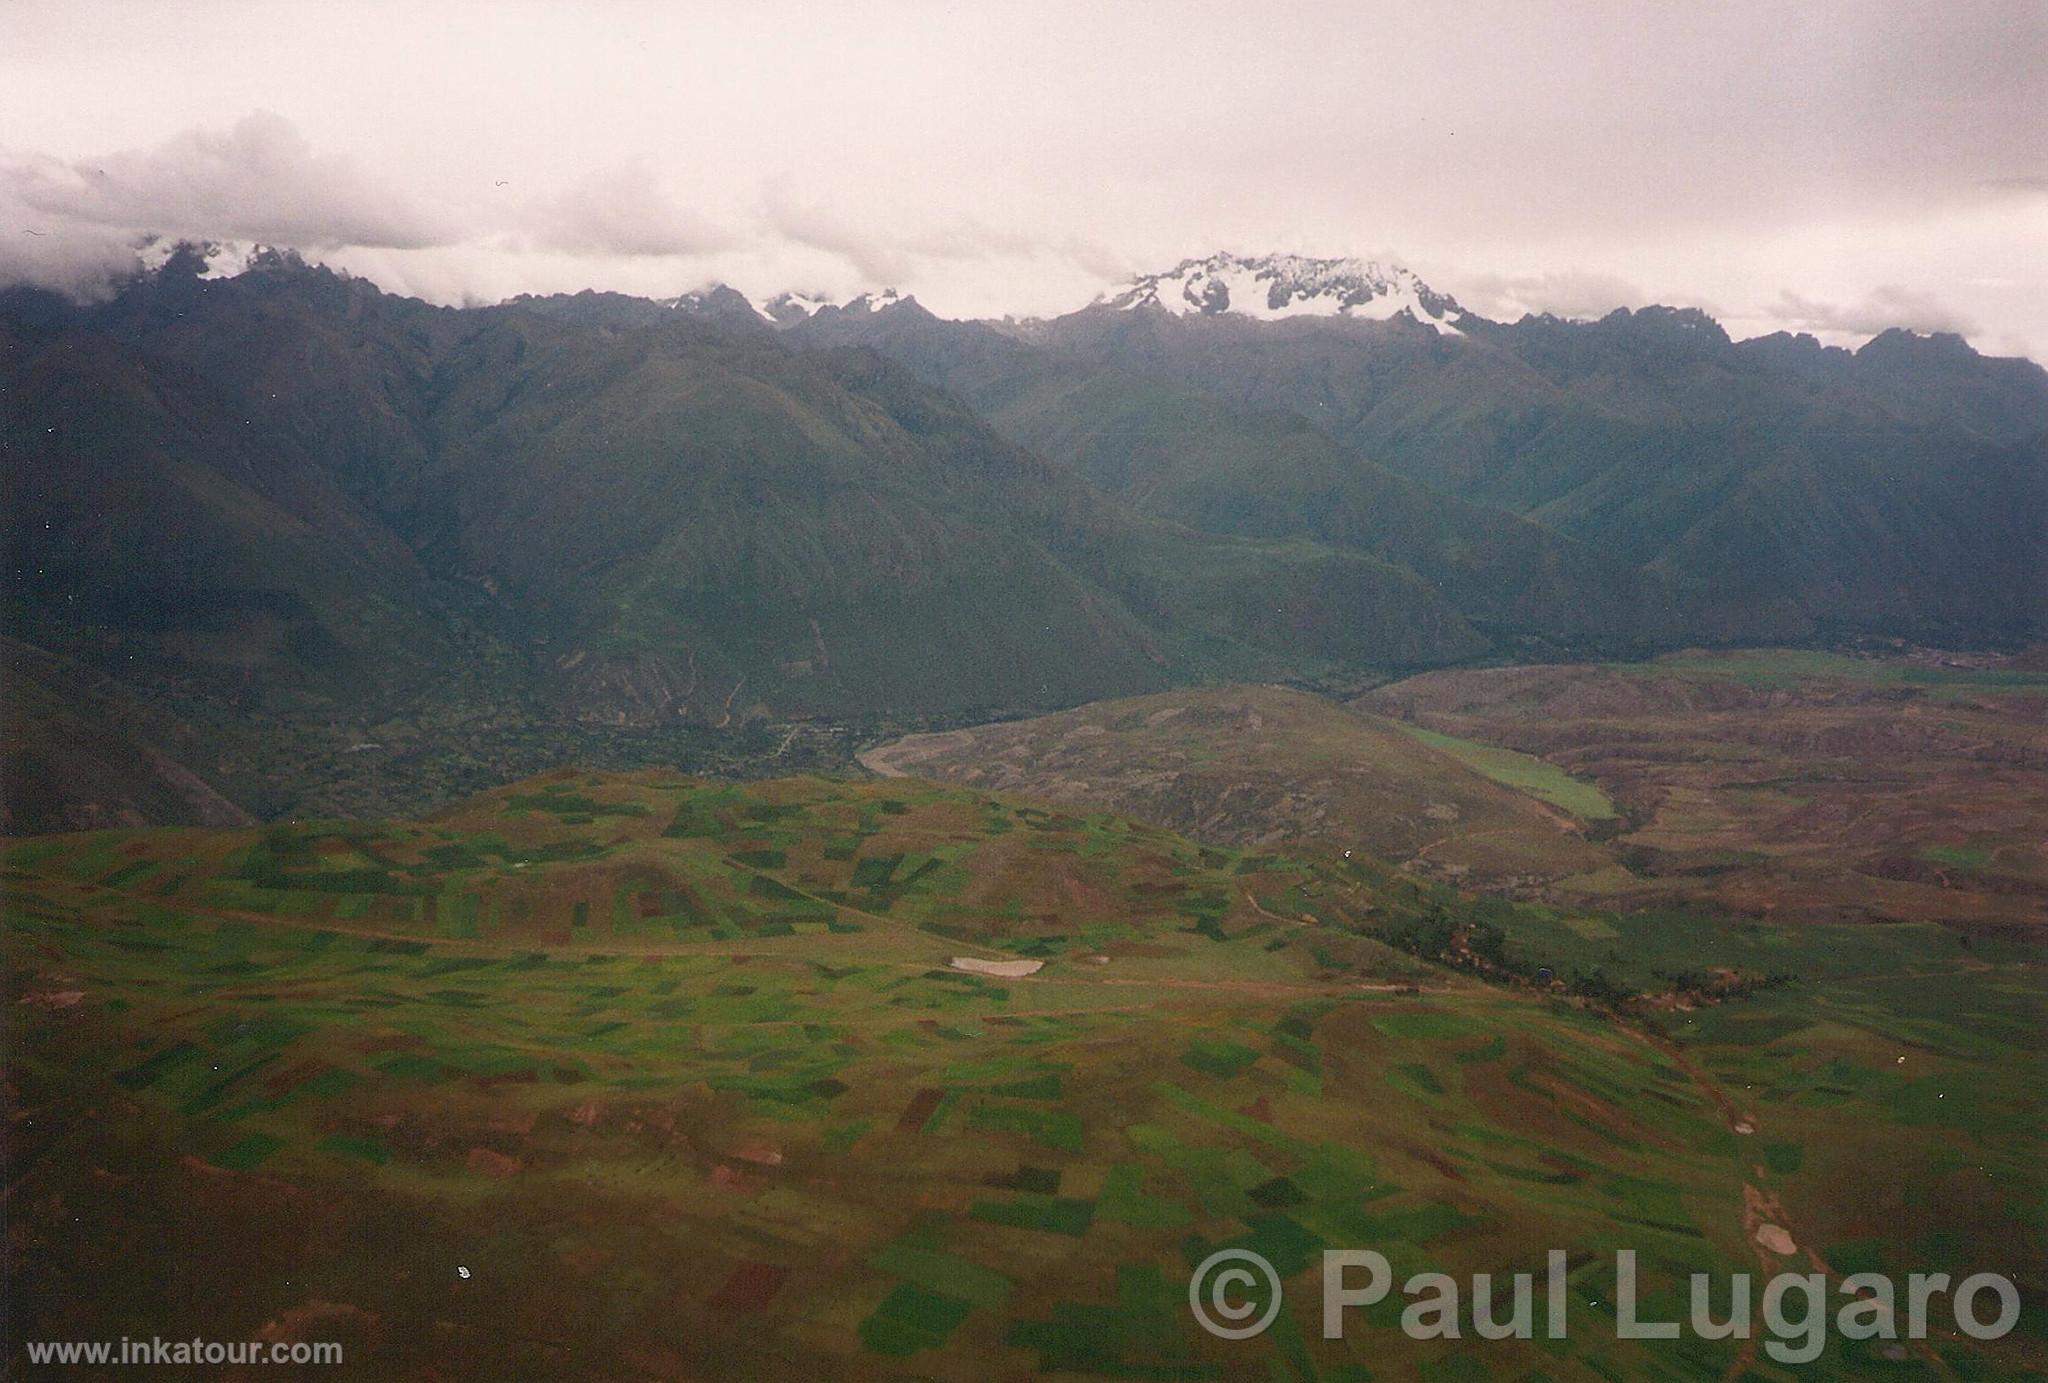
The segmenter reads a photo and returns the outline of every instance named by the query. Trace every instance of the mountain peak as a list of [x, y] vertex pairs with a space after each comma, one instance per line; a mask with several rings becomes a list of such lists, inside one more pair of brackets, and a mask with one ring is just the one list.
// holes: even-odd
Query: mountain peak
[[145, 275], [172, 278], [220, 279], [237, 277], [255, 268], [276, 271], [305, 271], [311, 268], [296, 250], [252, 242], [179, 239], [152, 237], [136, 249], [138, 269]]
[[1326, 259], [1284, 254], [1249, 257], [1220, 253], [1204, 259], [1188, 259], [1166, 272], [1140, 276], [1119, 292], [1098, 301], [1115, 310], [1158, 309], [1177, 315], [1230, 315], [1268, 321], [1300, 317], [1339, 317], [1357, 320], [1388, 320], [1404, 315], [1443, 334], [1461, 334], [1457, 322], [1467, 314], [1453, 299], [1432, 289], [1406, 268], [1355, 258]]
[[1731, 340], [1719, 322], [1701, 308], [1649, 305], [1634, 309], [1619, 307], [1598, 320], [1597, 325], [1604, 328], [1674, 341], [1693, 341], [1705, 346], [1726, 346]]
[[1981, 356], [1960, 333], [1942, 331], [1923, 332], [1903, 327], [1891, 327], [1879, 333], [1857, 350], [1859, 359], [1874, 360], [1888, 359], [1929, 361], [1942, 360], [1974, 360]]
[[864, 293], [845, 304], [844, 311], [876, 313], [905, 304], [913, 304], [916, 300], [900, 295], [897, 289], [890, 287], [875, 293]]
[[914, 298], [902, 295], [893, 287], [874, 292], [864, 293], [842, 304], [829, 295], [815, 292], [788, 291], [752, 305], [755, 311], [774, 326], [787, 327], [826, 313], [862, 316], [875, 314], [902, 306], [924, 311]]
[[831, 295], [816, 292], [786, 291], [755, 304], [755, 310], [776, 326], [787, 326], [811, 317], [821, 310], [834, 305]]
[[716, 319], [739, 318], [759, 322], [764, 314], [742, 294], [724, 283], [711, 283], [667, 301], [665, 306], [684, 315]]

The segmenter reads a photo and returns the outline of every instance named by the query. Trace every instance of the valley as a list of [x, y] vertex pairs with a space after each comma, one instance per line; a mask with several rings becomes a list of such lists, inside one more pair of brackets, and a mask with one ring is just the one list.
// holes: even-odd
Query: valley
[[1367, 688], [1422, 671], [1510, 663], [1638, 662], [1693, 645], [1830, 648], [1889, 638], [1981, 652], [2038, 643], [2048, 594], [2040, 561], [2048, 376], [2030, 361], [1983, 356], [1956, 338], [1887, 332], [1855, 354], [1794, 338], [1735, 341], [1702, 314], [1651, 308], [1592, 321], [1487, 322], [1403, 271], [1354, 261], [1213, 257], [1051, 321], [948, 321], [895, 294], [767, 310], [720, 286], [662, 301], [594, 291], [439, 307], [273, 249], [181, 242], [91, 303], [19, 285], [0, 290], [6, 665], [31, 692], [0, 707], [7, 830], [417, 812], [561, 762], [766, 774], [846, 766], [864, 739], [1228, 682]]
[[[978, 1378], [1001, 1372], [1232, 1378], [1271, 1365], [1305, 1376], [1720, 1376], [1745, 1366], [1737, 1341], [1658, 1346], [1614, 1339], [1611, 1241], [1642, 1249], [1648, 1303], [1668, 1315], [1686, 1274], [1826, 1262], [1829, 1272], [1999, 1269], [2038, 1290], [2043, 1201], [2030, 1104], [2040, 1079], [2038, 947], [1915, 924], [1724, 924], [1682, 915], [1602, 918], [1474, 899], [1354, 859], [1211, 847], [1116, 817], [907, 780], [730, 782], [559, 772], [487, 794], [425, 820], [51, 836], [6, 847], [11, 1245], [23, 1255], [21, 1328], [52, 1337], [213, 1331], [239, 1338], [337, 1340], [380, 1373], [455, 1377], [688, 1375]], [[1337, 1343], [1320, 1338], [1312, 1264], [1324, 1246], [1376, 1245], [1403, 1271], [1539, 1268], [1545, 1248], [1570, 1244], [1571, 1342], [1414, 1342], [1374, 1307]], [[1704, 963], [1775, 981], [1732, 1003], [1628, 1004], [1425, 959], [1412, 948], [1427, 925], [1498, 930], [1513, 974], [1604, 972], [1615, 992], [1675, 993], [1659, 974]], [[1250, 1345], [1209, 1338], [1186, 1315], [1188, 1268], [1226, 1245], [1266, 1254], [1291, 1291], [1273, 1331]], [[2014, 1376], [2043, 1362], [2032, 1328], [1988, 1345], [1938, 1331], [1926, 1355], [1962, 1376]], [[1837, 1340], [1802, 1376], [1861, 1377], [1889, 1359], [1882, 1342]], [[1041, 961], [1030, 976], [999, 978], [953, 968], [959, 954]]]
[[[1490, 321], [1396, 265], [1284, 255], [1193, 258], [1052, 319], [943, 320], [906, 295], [552, 293], [440, 306], [277, 249], [158, 241], [98, 295], [0, 286], [0, 880], [9, 1331], [33, 1339], [175, 1336], [342, 1343], [356, 1377], [425, 1379], [990, 1378], [1543, 1381], [2048, 1378], [2041, 1090], [2048, 1079], [2048, 588], [2043, 582], [2048, 373], [1941, 333], [1883, 331], [1854, 352], [1788, 335], [1737, 340], [1697, 308]], [[1641, 1254], [1645, 1312], [1680, 1317], [1692, 1274], [2005, 1274], [2023, 1305], [2009, 1334], [1832, 1339], [1797, 1369], [1739, 1338], [1624, 1339], [1614, 1247]], [[1570, 1339], [1421, 1338], [1389, 1297], [1326, 1339], [1316, 1289], [1329, 1248], [1376, 1248], [1397, 1273], [1534, 1274], [1560, 1249]], [[1232, 1342], [1195, 1322], [1189, 1277], [1219, 1250], [1260, 1255], [1286, 1289], [1270, 1331]]]

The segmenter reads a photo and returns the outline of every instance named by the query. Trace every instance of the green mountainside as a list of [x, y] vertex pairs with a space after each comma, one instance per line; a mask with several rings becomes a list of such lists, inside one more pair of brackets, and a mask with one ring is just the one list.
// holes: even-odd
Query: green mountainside
[[1784, 336], [1737, 343], [1698, 310], [1622, 310], [1591, 324], [1532, 317], [1508, 326], [1472, 319], [1456, 339], [1400, 323], [1257, 322], [1094, 309], [1029, 328], [1031, 342], [1054, 357], [1174, 381], [1243, 409], [1289, 411], [1349, 450], [1433, 489], [1521, 515], [1671, 583], [1683, 594], [1691, 637], [1751, 641], [1849, 630], [1968, 642], [2036, 638], [2048, 617], [2048, 583], [2039, 535], [2048, 525], [2048, 374], [2032, 361], [1985, 359], [1958, 338], [1889, 331], [1854, 353]]
[[1132, 367], [1086, 364], [1027, 345], [983, 324], [944, 322], [906, 303], [861, 320], [821, 315], [792, 330], [799, 339], [861, 339], [965, 399], [1006, 436], [1076, 471], [1141, 512], [1201, 530], [1263, 539], [1305, 537], [1402, 565], [1427, 582], [1502, 649], [1630, 649], [1667, 644], [1688, 627], [1680, 595], [1667, 578], [1501, 510], [1448, 497], [1347, 451], [1301, 415], [1254, 404], [1231, 405], [1217, 394]]
[[[188, 248], [105, 303], [84, 307], [22, 289], [0, 294], [0, 501], [5, 503], [6, 634], [45, 658], [39, 684], [60, 701], [111, 678], [115, 698], [184, 728], [176, 746], [117, 711], [125, 764], [173, 763], [252, 814], [421, 807], [546, 765], [551, 742], [613, 767], [653, 762], [757, 771], [847, 762], [834, 743], [1229, 679], [1359, 688], [1391, 674], [1477, 661], [1641, 656], [1692, 642], [1816, 641], [1863, 634], [1995, 645], [2042, 632], [2048, 383], [2026, 362], [1984, 360], [1958, 341], [1887, 334], [1854, 355], [1783, 337], [1736, 345], [1700, 314], [1650, 309], [1589, 324], [1534, 319], [1446, 336], [1401, 322], [1248, 321], [1095, 308], [1045, 324], [943, 323], [912, 302], [824, 311], [778, 332], [730, 291], [660, 303], [601, 293], [442, 309], [268, 251], [237, 277], [206, 278], [204, 253]], [[32, 755], [6, 785], [13, 830], [128, 818], [206, 821], [182, 792], [129, 797], [101, 770], [68, 778]]]
[[[276, 256], [239, 278], [209, 281], [177, 263], [90, 311], [30, 301], [0, 336], [8, 377], [4, 426], [9, 633], [59, 658], [111, 677], [227, 746], [254, 716], [289, 760], [314, 756], [309, 740], [380, 742], [382, 724], [742, 728], [750, 723], [967, 716], [1060, 705], [1213, 677], [1442, 666], [1487, 646], [1450, 602], [1406, 566], [1306, 537], [1208, 534], [1134, 511], [1074, 474], [1000, 438], [970, 411], [867, 351], [793, 351], [764, 330], [692, 318], [624, 328], [529, 307], [439, 310]], [[284, 772], [265, 809], [327, 782]], [[19, 807], [22, 826], [66, 821]]]

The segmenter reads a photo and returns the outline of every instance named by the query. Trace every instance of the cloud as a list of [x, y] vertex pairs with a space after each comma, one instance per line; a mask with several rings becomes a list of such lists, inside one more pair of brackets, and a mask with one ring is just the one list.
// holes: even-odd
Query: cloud
[[[143, 236], [268, 242], [444, 302], [599, 286], [666, 296], [717, 278], [759, 295], [809, 285], [843, 296], [892, 285], [947, 315], [1053, 314], [1085, 303], [1117, 279], [1221, 248], [1359, 255], [1397, 244], [1423, 278], [1497, 320], [1544, 312], [1582, 318], [1653, 302], [1706, 307], [1736, 331], [1978, 323], [1994, 339], [2048, 341], [2048, 284], [2037, 249], [2048, 219], [2041, 157], [2048, 104], [2027, 100], [2048, 49], [2048, 9], [2019, 26], [2017, 0], [1965, 0], [1939, 17], [1853, 16], [1854, 0], [1816, 0], [1793, 42], [1760, 56], [1752, 39], [1763, 4], [1637, 9], [1626, 20], [1481, 0], [1492, 16], [1420, 9], [1366, 20], [1329, 5], [1277, 20], [1251, 62], [1223, 26], [1182, 25], [1181, 69], [1134, 83], [1126, 60], [1158, 27], [1129, 7], [1073, 5], [1062, 24], [1028, 23], [999, 7], [962, 7], [944, 24], [912, 12], [791, 26], [773, 1], [697, 14], [664, 8], [640, 25], [451, 26], [399, 51], [342, 0], [313, 0], [320, 38], [252, 4], [230, 47], [199, 45], [165, 81], [160, 54], [180, 33], [173, 7], [80, 12], [25, 47], [0, 45], [0, 123], [18, 150], [0, 150], [0, 276], [93, 293], [127, 276]], [[715, 55], [678, 82], [673, 53]], [[881, 85], [849, 52], [890, 59]], [[1484, 77], [1443, 87], [1444, 70]]]
[[1089, 237], [1073, 234], [1043, 234], [999, 229], [975, 217], [953, 218], [933, 226], [883, 229], [866, 225], [824, 203], [798, 194], [784, 178], [767, 183], [761, 194], [762, 216], [769, 236], [840, 257], [871, 285], [896, 286], [916, 281], [937, 266], [982, 264], [1011, 266], [1034, 262], [1076, 267], [1100, 278], [1128, 271], [1123, 259]]
[[1568, 318], [1598, 318], [1618, 307], [1638, 307], [1649, 301], [1649, 295], [1634, 283], [1617, 276], [1597, 272], [1568, 270], [1525, 275], [1477, 274], [1448, 277], [1445, 287], [1467, 309], [1494, 320], [1513, 321], [1526, 314], [1551, 314]]
[[411, 249], [448, 241], [452, 228], [389, 187], [379, 185], [347, 157], [315, 154], [293, 123], [273, 113], [259, 110], [224, 131], [190, 130], [152, 148], [69, 162], [38, 156], [10, 159], [4, 170], [7, 195], [28, 211], [73, 227], [287, 243], [315, 248], [348, 244]]
[[853, 266], [865, 279], [882, 283], [898, 283], [911, 274], [912, 260], [898, 240], [856, 228], [842, 216], [819, 203], [799, 197], [782, 179], [770, 183], [763, 189], [762, 204], [768, 227], [775, 233], [798, 244], [835, 254]]
[[1982, 180], [1978, 185], [1983, 189], [2002, 196], [2023, 197], [2048, 197], [2048, 176], [2006, 176]]
[[349, 245], [407, 249], [449, 243], [457, 232], [452, 223], [371, 178], [349, 158], [316, 155], [295, 126], [280, 116], [259, 110], [224, 130], [190, 130], [151, 148], [71, 160], [0, 150], [0, 281], [28, 281], [90, 294], [133, 270], [135, 247], [154, 234], [174, 239], [258, 241], [315, 251]]
[[1888, 283], [1849, 303], [1834, 303], [1815, 300], [1788, 289], [1781, 291], [1778, 299], [1765, 310], [1767, 315], [1783, 322], [1787, 329], [1820, 335], [1871, 336], [1898, 326], [1926, 333], [1948, 332], [1969, 336], [1980, 330], [1975, 322], [1923, 292]]
[[567, 192], [530, 202], [525, 215], [527, 237], [536, 248], [587, 255], [644, 257], [705, 254], [735, 247], [740, 237], [703, 214], [678, 204], [647, 163], [638, 160], [585, 177]]
[[134, 272], [137, 247], [151, 239], [250, 242], [292, 247], [316, 257], [372, 257], [382, 263], [428, 251], [484, 252], [488, 247], [549, 257], [568, 255], [593, 261], [702, 255], [735, 247], [742, 234], [680, 203], [646, 161], [632, 161], [588, 173], [563, 192], [538, 197], [426, 202], [370, 175], [351, 157], [317, 153], [292, 121], [260, 110], [223, 129], [188, 130], [152, 147], [72, 160], [0, 150], [0, 282], [23, 281], [93, 296]]

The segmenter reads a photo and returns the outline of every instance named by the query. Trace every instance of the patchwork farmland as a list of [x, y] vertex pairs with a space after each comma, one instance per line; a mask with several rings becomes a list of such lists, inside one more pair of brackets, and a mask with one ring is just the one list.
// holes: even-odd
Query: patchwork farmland
[[[1679, 1317], [1690, 1272], [2016, 1271], [2029, 1309], [2014, 1335], [1985, 1345], [1945, 1331], [1907, 1351], [1841, 1339], [1799, 1376], [2014, 1376], [2043, 1366], [2044, 1186], [2034, 1150], [2047, 1004], [2035, 946], [1919, 925], [1803, 926], [1555, 909], [1478, 899], [1361, 861], [1207, 847], [1132, 821], [910, 780], [722, 783], [561, 772], [482, 796], [429, 821], [57, 835], [8, 845], [5, 944], [11, 991], [9, 1250], [20, 1267], [17, 1334], [338, 1339], [380, 1377], [733, 1377], [1556, 1378], [1782, 1377], [1738, 1341], [1617, 1342], [1611, 1245], [1643, 1254], [1647, 1311]], [[1321, 1339], [1315, 1265], [1324, 1247], [1377, 1247], [1399, 1274], [1540, 1271], [1548, 1248], [1570, 1248], [1572, 1342], [1412, 1341], [1398, 1330], [1398, 1293], [1335, 1342]], [[1252, 1342], [1212, 1339], [1188, 1315], [1189, 1269], [1229, 1245], [1266, 1255], [1290, 1289], [1274, 1329]], [[964, 971], [955, 957], [1042, 962], [1026, 977]]]

